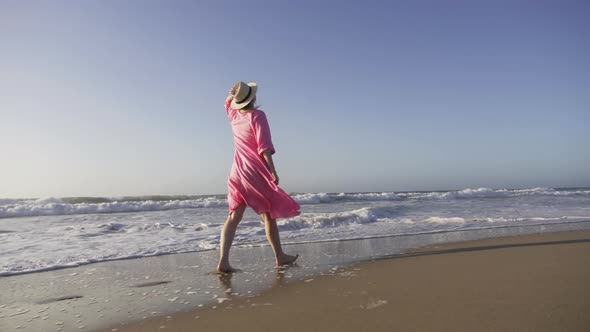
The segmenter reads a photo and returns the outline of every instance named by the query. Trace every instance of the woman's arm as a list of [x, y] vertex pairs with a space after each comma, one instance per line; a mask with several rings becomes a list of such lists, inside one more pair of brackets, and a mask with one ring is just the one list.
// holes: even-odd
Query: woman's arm
[[267, 150], [262, 153], [262, 155], [268, 166], [270, 170], [273, 177], [273, 181], [277, 186], [279, 183], [279, 178], [274, 165], [271, 151]]
[[226, 110], [229, 116], [231, 105], [231, 101], [233, 98], [235, 94], [235, 91], [237, 87], [237, 85], [235, 85], [231, 88], [230, 89], [228, 95], [224, 103]]

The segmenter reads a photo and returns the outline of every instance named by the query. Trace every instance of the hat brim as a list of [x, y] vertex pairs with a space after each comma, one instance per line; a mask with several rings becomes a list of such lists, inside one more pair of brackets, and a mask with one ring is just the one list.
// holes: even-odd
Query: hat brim
[[252, 90], [249, 97], [247, 99], [240, 103], [236, 103], [235, 99], [232, 99], [231, 106], [234, 109], [241, 109], [246, 106], [256, 97], [257, 89], [257, 84], [253, 82], [249, 82], [251, 83], [247, 83], [247, 84], [251, 89]]

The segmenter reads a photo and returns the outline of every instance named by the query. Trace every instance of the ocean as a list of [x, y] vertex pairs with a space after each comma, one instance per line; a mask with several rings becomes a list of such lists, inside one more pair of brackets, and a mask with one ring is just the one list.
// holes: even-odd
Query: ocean
[[[25, 199], [0, 199], [0, 276], [5, 276], [57, 269], [111, 260], [180, 253], [218, 250], [220, 230], [228, 214], [226, 195], [202, 195], [196, 196], [88, 197]], [[341, 193], [292, 193], [292, 197], [301, 204], [301, 216], [278, 220], [282, 242], [298, 244], [403, 235], [445, 233], [466, 230], [504, 228], [503, 235], [521, 226], [573, 223], [590, 220], [590, 188], [542, 188], [512, 189], [468, 188], [463, 190], [404, 192]], [[264, 226], [259, 216], [248, 209], [238, 229], [234, 245], [244, 247], [266, 245]]]

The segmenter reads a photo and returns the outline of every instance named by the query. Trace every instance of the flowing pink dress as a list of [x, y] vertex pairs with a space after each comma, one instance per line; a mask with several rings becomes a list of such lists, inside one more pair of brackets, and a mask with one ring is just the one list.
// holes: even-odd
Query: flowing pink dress
[[275, 151], [272, 141], [270, 130], [265, 113], [259, 109], [243, 114], [236, 110], [231, 108], [231, 98], [224, 103], [232, 128], [235, 148], [234, 159], [228, 181], [228, 201], [230, 214], [243, 203], [250, 207], [258, 214], [269, 212], [271, 218], [286, 218], [299, 215], [300, 205], [273, 182], [273, 178], [270, 170], [261, 153], [268, 150], [274, 155]]

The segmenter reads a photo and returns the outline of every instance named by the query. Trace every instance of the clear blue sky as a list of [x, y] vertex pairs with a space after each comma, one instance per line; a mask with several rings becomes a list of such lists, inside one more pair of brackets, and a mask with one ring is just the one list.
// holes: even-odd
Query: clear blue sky
[[232, 136], [222, 103], [230, 86], [237, 80], [256, 81], [260, 86], [258, 100], [268, 117], [277, 151], [275, 160], [283, 188], [289, 192], [393, 191], [483, 187], [590, 186], [590, 1], [353, 1], [0, 1], [0, 197], [89, 196], [226, 193], [226, 183], [233, 156]]

